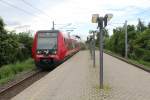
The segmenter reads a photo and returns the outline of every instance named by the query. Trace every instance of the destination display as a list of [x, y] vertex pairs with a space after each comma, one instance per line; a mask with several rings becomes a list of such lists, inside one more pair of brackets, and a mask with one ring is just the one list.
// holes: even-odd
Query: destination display
[[42, 37], [40, 38], [44, 37], [42, 38], [47, 37], [56, 37], [57, 35], [57, 33], [38, 33], [38, 37]]

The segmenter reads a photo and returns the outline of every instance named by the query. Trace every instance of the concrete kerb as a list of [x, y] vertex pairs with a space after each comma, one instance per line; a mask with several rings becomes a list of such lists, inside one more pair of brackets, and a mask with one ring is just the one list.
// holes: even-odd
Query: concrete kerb
[[137, 64], [130, 61], [124, 58], [119, 56], [106, 51], [103, 52], [105, 53], [116, 58], [125, 62], [139, 68], [145, 71], [150, 73], [150, 69], [146, 69], [144, 66], [144, 65]]

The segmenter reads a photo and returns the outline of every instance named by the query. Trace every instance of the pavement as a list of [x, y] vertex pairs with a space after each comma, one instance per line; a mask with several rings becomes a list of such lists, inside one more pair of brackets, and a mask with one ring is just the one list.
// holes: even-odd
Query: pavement
[[107, 85], [108, 83], [111, 88], [110, 96], [111, 97], [107, 99], [109, 100], [150, 100], [150, 73], [149, 73], [134, 66], [122, 61], [115, 58], [106, 54], [104, 54], [104, 80]]
[[91, 89], [94, 89], [91, 84], [92, 84], [92, 70], [90, 69], [93, 69], [91, 65], [92, 64], [90, 59], [89, 52], [87, 51], [82, 51], [76, 54], [64, 63], [56, 68], [55, 70], [51, 72], [47, 75], [41, 79], [30, 86], [22, 92], [12, 99], [13, 100], [90, 100], [93, 98], [90, 92], [91, 92]]
[[150, 100], [150, 85], [149, 87], [150, 81], [150, 73], [144, 71], [124, 62], [106, 54], [104, 54], [104, 89], [102, 90], [99, 89], [99, 61], [98, 63], [99, 56], [99, 52], [96, 52], [96, 66], [97, 67], [93, 68], [92, 63], [92, 61], [89, 54], [89, 51], [81, 51], [75, 55], [71, 58], [44, 77], [30, 86], [12, 99], [13, 100]]

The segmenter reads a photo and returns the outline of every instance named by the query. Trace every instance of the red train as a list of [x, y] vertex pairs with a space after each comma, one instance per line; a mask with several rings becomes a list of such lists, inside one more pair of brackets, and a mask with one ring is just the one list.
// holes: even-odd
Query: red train
[[51, 65], [62, 61], [67, 57], [74, 54], [74, 53], [79, 51], [80, 49], [80, 45], [79, 40], [75, 37], [70, 37], [67, 35], [58, 30], [39, 30], [41, 31], [37, 31], [34, 38], [32, 48], [32, 56], [34, 60], [37, 67], [41, 69], [49, 69]]

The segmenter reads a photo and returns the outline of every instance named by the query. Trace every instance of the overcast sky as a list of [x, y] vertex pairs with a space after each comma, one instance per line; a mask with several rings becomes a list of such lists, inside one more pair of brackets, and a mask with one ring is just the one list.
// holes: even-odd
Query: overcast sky
[[[52, 27], [52, 22], [54, 19], [56, 26], [56, 28], [60, 29], [60, 28], [65, 30], [67, 28], [77, 28], [71, 33], [73, 34], [77, 34], [83, 37], [83, 39], [86, 39], [86, 35], [87, 36], [90, 29], [96, 29], [97, 25], [98, 24], [92, 24], [91, 21], [92, 14], [98, 13], [100, 16], [104, 16], [107, 13], [112, 13], [113, 17], [111, 21], [109, 22], [109, 26], [107, 27], [109, 30], [110, 34], [112, 34], [111, 30], [116, 27], [119, 26], [123, 26], [123, 24], [127, 19], [129, 25], [130, 24], [137, 24], [137, 19], [139, 18], [147, 24], [150, 20], [150, 0], [0, 0], [0, 15], [4, 20], [4, 21], [9, 28], [13, 29], [17, 29], [22, 28], [19, 26], [25, 26], [26, 29], [30, 29], [35, 31], [45, 29], [51, 29]], [[26, 3], [24, 2], [22, 1], [26, 1]], [[14, 8], [14, 7], [14, 6], [18, 8]]]

